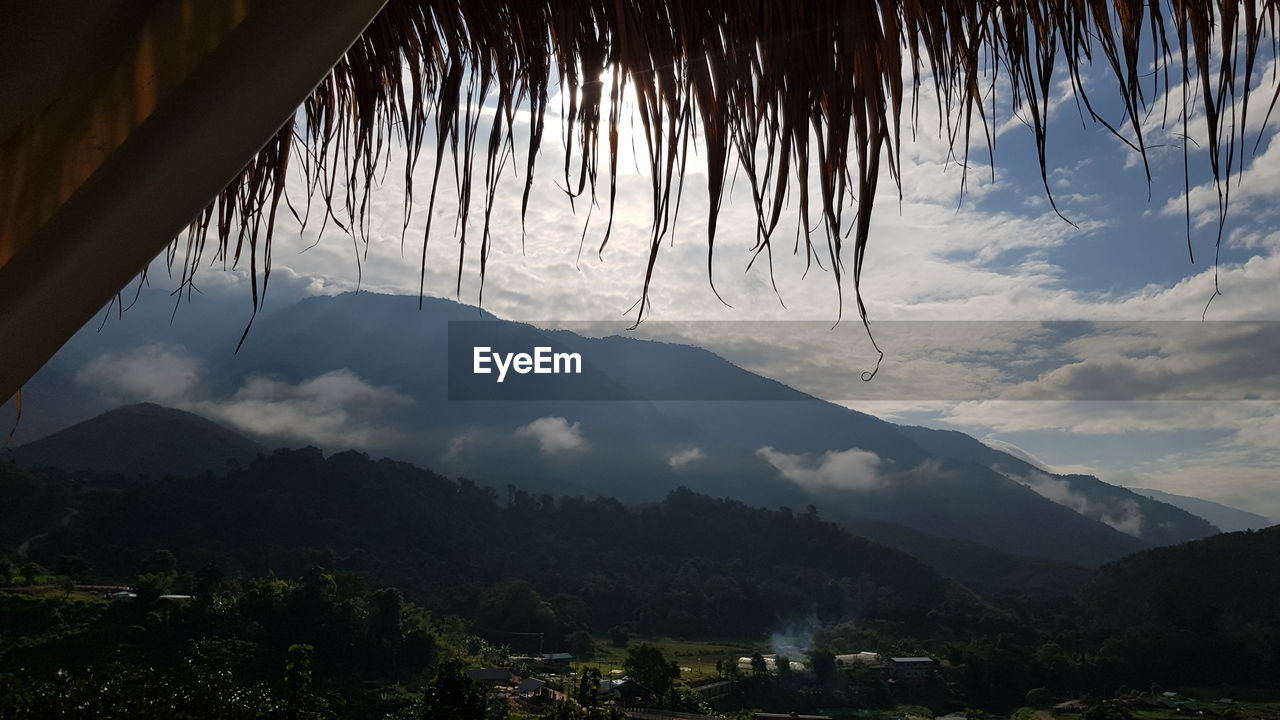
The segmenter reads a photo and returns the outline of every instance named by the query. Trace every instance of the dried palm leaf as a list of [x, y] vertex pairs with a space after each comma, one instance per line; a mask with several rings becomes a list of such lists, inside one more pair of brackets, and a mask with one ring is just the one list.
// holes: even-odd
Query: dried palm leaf
[[[711, 286], [718, 213], [732, 170], [745, 176], [758, 214], [753, 259], [764, 253], [772, 268], [772, 241], [791, 191], [798, 195], [796, 252], [803, 247], [807, 263], [827, 261], [841, 295], [849, 273], [860, 319], [868, 321], [861, 289], [872, 209], [884, 162], [900, 193], [903, 105], [916, 117], [922, 81], [932, 83], [954, 156], [966, 163], [977, 123], [989, 149], [992, 138], [985, 98], [998, 81], [1008, 85], [1014, 110], [1027, 118], [1035, 139], [1042, 181], [1050, 199], [1046, 153], [1052, 83], [1063, 72], [1086, 114], [1147, 159], [1143, 120], [1151, 105], [1142, 87], [1142, 50], [1150, 51], [1154, 93], [1180, 67], [1185, 97], [1180, 120], [1184, 126], [1194, 98], [1202, 104], [1207, 124], [1209, 164], [1225, 221], [1231, 171], [1244, 165], [1247, 108], [1262, 47], [1276, 51], [1277, 0], [1246, 2], [1195, 0], [752, 0], [392, 0], [290, 121], [191, 226], [185, 242], [183, 280], [188, 286], [213, 232], [216, 259], [250, 266], [255, 309], [269, 282], [272, 230], [287, 172], [300, 173], [309, 192], [304, 221], [317, 194], [325, 217], [366, 245], [370, 195], [397, 142], [404, 147], [405, 229], [415, 197], [414, 169], [434, 127], [433, 170], [423, 242], [423, 274], [445, 156], [452, 161], [456, 191], [460, 289], [478, 143], [484, 158], [483, 228], [478, 246], [482, 284], [490, 248], [489, 224], [501, 172], [513, 155], [516, 108], [530, 112], [521, 214], [527, 213], [552, 83], [564, 89], [563, 183], [572, 201], [606, 192], [609, 216], [598, 247], [608, 244], [615, 193], [623, 93], [634, 92], [651, 175], [653, 223], [636, 320], [644, 318], [657, 256], [676, 223], [691, 140], [699, 143], [708, 165], [707, 272]], [[1084, 79], [1099, 71], [1114, 81], [1124, 121], [1110, 122], [1098, 112]], [[495, 107], [485, 137], [479, 107]], [[600, 178], [601, 146], [608, 152], [606, 178]], [[852, 235], [852, 269], [845, 246]], [[820, 216], [810, 217], [811, 198]]]

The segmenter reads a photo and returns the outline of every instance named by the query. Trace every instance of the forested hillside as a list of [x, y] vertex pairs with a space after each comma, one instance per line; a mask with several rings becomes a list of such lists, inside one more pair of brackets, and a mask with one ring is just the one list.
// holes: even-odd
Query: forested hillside
[[113, 477], [71, 479], [60, 471], [45, 471], [34, 481], [44, 489], [31, 492], [32, 478], [10, 468], [6, 482], [25, 484], [27, 501], [52, 516], [54, 508], [75, 508], [75, 521], [53, 528], [31, 548], [31, 558], [50, 565], [70, 556], [84, 562], [92, 578], [128, 578], [155, 549], [168, 549], [186, 567], [214, 566], [233, 574], [297, 576], [316, 566], [361, 573], [376, 585], [393, 585], [430, 610], [471, 615], [492, 632], [544, 632], [554, 639], [577, 629], [601, 631], [622, 623], [642, 632], [707, 637], [758, 636], [791, 619], [814, 617], [830, 623], [852, 618], [887, 623], [910, 635], [932, 635], [999, 621], [998, 614], [963, 587], [940, 576], [910, 556], [851, 535], [808, 510], [763, 510], [678, 489], [661, 502], [632, 509], [610, 499], [535, 497], [511, 487], [506, 498], [466, 480], [456, 482], [410, 465], [348, 452], [327, 457], [312, 449], [280, 450], [226, 473], [111, 485]]
[[[113, 582], [130, 585], [149, 606], [165, 591], [191, 592], [191, 612], [161, 605], [134, 618], [130, 610], [6, 595], [0, 610], [0, 673], [24, 668], [34, 682], [72, 661], [100, 673], [107, 665], [128, 670], [100, 690], [81, 674], [74, 693], [134, 693], [198, 682], [203, 693], [226, 683], [224, 666], [267, 700], [280, 690], [273, 667], [295, 666], [293, 644], [314, 645], [316, 667], [333, 691], [360, 698], [351, 678], [431, 677], [442, 643], [474, 658], [487, 644], [528, 651], [561, 647], [588, 655], [600, 638], [632, 636], [733, 639], [759, 643], [799, 627], [812, 657], [860, 651], [928, 655], [947, 661], [936, 684], [911, 692], [939, 707], [1016, 708], [1034, 688], [1058, 696], [1108, 696], [1118, 688], [1160, 685], [1260, 689], [1280, 682], [1280, 619], [1275, 615], [1280, 531], [1237, 533], [1138, 554], [1104, 568], [1053, 595], [1000, 592], [987, 601], [907, 555], [850, 534], [810, 509], [761, 509], [680, 489], [656, 503], [629, 506], [612, 499], [536, 496], [510, 486], [504, 495], [464, 479], [455, 481], [405, 463], [310, 449], [277, 451], [215, 473], [161, 479], [50, 470], [31, 472], [0, 463], [0, 539], [22, 551], [0, 562], [0, 584]], [[769, 704], [811, 707], [834, 691], [819, 676], [734, 679]], [[155, 659], [171, 664], [182, 656], [214, 676], [154, 678], [143, 670]], [[402, 619], [393, 631], [381, 619], [390, 613]], [[384, 702], [365, 694], [365, 710]], [[398, 590], [370, 594], [365, 585]]]

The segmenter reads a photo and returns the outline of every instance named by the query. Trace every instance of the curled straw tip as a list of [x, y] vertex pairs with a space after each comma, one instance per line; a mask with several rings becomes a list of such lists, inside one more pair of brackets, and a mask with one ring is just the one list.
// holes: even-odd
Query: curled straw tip
[[[413, 173], [423, 145], [433, 140], [435, 152], [423, 246], [420, 294], [425, 291], [426, 248], [446, 157], [455, 180], [458, 290], [467, 252], [480, 252], [482, 284], [496, 180], [515, 148], [517, 110], [529, 114], [520, 214], [526, 220], [551, 85], [559, 84], [565, 157], [559, 184], [571, 198], [585, 196], [594, 208], [598, 188], [607, 188], [610, 217], [614, 208], [620, 130], [623, 98], [633, 99], [651, 182], [651, 243], [638, 306], [644, 316], [658, 250], [676, 222], [691, 140], [706, 161], [710, 247], [726, 180], [742, 174], [752, 189], [758, 228], [773, 230], [788, 194], [795, 192], [802, 228], [826, 227], [829, 243], [821, 249], [802, 233], [807, 265], [826, 255], [840, 285], [847, 232], [852, 236], [853, 286], [858, 296], [882, 154], [898, 187], [902, 106], [916, 113], [921, 82], [932, 83], [942, 120], [936, 131], [948, 140], [964, 174], [975, 129], [991, 151], [993, 136], [986, 104], [998, 79], [1009, 86], [1013, 105], [1034, 134], [1042, 179], [1048, 193], [1046, 147], [1054, 80], [1065, 72], [1082, 113], [1146, 157], [1142, 123], [1149, 109], [1139, 84], [1153, 62], [1157, 76], [1179, 66], [1204, 103], [1211, 166], [1217, 178], [1227, 175], [1247, 132], [1229, 122], [1237, 97], [1247, 104], [1262, 38], [1280, 23], [1280, 3], [1070, 2], [975, 0], [971, 2], [813, 2], [716, 0], [643, 3], [631, 0], [392, 0], [280, 131], [210, 204], [187, 233], [181, 279], [188, 286], [209, 244], [215, 259], [250, 265], [255, 311], [261, 299], [257, 279], [270, 273], [271, 230], [288, 173], [301, 174], [308, 204], [318, 195], [323, 218], [366, 242], [371, 191], [391, 160], [393, 143], [404, 146], [405, 219], [413, 202]], [[1097, 112], [1082, 77], [1096, 71], [1112, 74], [1123, 109], [1122, 122], [1111, 122]], [[470, 208], [474, 194], [484, 195], [482, 242], [465, 244]], [[855, 224], [845, 224], [847, 206], [858, 205]]]

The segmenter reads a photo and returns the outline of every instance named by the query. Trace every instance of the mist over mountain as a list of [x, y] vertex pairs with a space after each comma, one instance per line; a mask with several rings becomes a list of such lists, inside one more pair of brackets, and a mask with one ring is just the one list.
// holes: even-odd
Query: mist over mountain
[[1225, 532], [1263, 529], [1276, 524], [1275, 520], [1247, 511], [1199, 498], [1184, 496], [1146, 488], [1129, 488], [1135, 493], [1177, 507], [1206, 519]]
[[[677, 486], [767, 507], [816, 505], [825, 517], [927, 549], [933, 537], [1047, 561], [1097, 565], [1152, 545], [1190, 540], [1215, 532], [1211, 525], [1183, 511], [1085, 476], [1031, 476], [1033, 466], [958, 433], [944, 436], [898, 425], [812, 397], [732, 365], [713, 353], [694, 347], [615, 336], [594, 338], [502, 321], [476, 308], [429, 297], [419, 312], [417, 298], [360, 293], [307, 299], [272, 309], [257, 318], [245, 347], [234, 353], [240, 315], [197, 301], [198, 322], [169, 323], [170, 304], [144, 302], [100, 331], [87, 328], [33, 381], [32, 398], [71, 377], [84, 409], [65, 397], [57, 405], [57, 419], [92, 415], [108, 403], [152, 401], [200, 414], [267, 444], [367, 450], [500, 488], [512, 483], [531, 492], [610, 496], [626, 502], [657, 501]], [[491, 322], [507, 343], [551, 346], [582, 355], [583, 374], [554, 379], [578, 394], [522, 397], [516, 384], [504, 400], [449, 401], [449, 321]], [[41, 405], [29, 402], [27, 415], [41, 415]], [[955, 556], [932, 543], [937, 558]], [[687, 400], [682, 397], [754, 399]], [[981, 565], [970, 558], [956, 567]]]
[[1173, 544], [1218, 533], [1218, 528], [1205, 518], [1176, 505], [1118, 486], [1106, 483], [1091, 475], [1051, 473], [1019, 457], [987, 445], [963, 433], [929, 428], [904, 426], [900, 428], [905, 435], [933, 454], [981, 464], [1026, 486], [1044, 497], [1086, 516], [1153, 545]]

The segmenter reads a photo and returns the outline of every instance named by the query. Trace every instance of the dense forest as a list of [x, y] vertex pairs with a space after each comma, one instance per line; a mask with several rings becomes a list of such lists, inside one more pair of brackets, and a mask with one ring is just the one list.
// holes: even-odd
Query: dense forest
[[[31, 550], [32, 560], [51, 565], [73, 558], [91, 580], [127, 577], [157, 548], [169, 550], [187, 567], [213, 566], [234, 575], [298, 577], [314, 566], [356, 572], [378, 585], [394, 586], [433, 612], [471, 615], [489, 631], [546, 632], [552, 643], [576, 629], [602, 630], [622, 623], [641, 633], [695, 637], [765, 636], [781, 622], [813, 616], [830, 623], [852, 618], [889, 625], [898, 633], [928, 637], [966, 630], [1007, 629], [1008, 617], [908, 555], [855, 537], [820, 519], [814, 511], [765, 510], [678, 490], [660, 503], [632, 509], [610, 499], [535, 497], [510, 487], [506, 497], [464, 479], [457, 482], [404, 463], [347, 452], [325, 458], [317, 449], [281, 450], [223, 474], [143, 480], [42, 470], [36, 477], [10, 469], [8, 481], [26, 484], [19, 492], [27, 524], [7, 539], [55, 525]], [[67, 508], [75, 508], [75, 522], [56, 524]], [[514, 596], [544, 599], [520, 603]]]
[[[816, 708], [825, 702], [867, 707], [911, 700], [942, 711], [976, 707], [1003, 713], [1043, 697], [1106, 697], [1152, 684], [1233, 688], [1239, 693], [1280, 683], [1280, 623], [1274, 600], [1280, 590], [1280, 529], [1235, 533], [1133, 556], [1099, 569], [1074, 592], [1048, 598], [1041, 592], [978, 595], [904, 553], [864, 540], [819, 517], [815, 509], [761, 509], [680, 489], [658, 503], [631, 507], [607, 498], [533, 496], [511, 486], [504, 492], [351, 451], [328, 456], [310, 448], [278, 451], [216, 473], [162, 478], [53, 470], [26, 471], [0, 462], [0, 543], [24, 551], [0, 559], [0, 584], [63, 584], [63, 594], [0, 593], [0, 680], [10, 708], [38, 707], [37, 697], [95, 695], [95, 703], [144, 716], [129, 705], [147, 687], [174, 707], [242, 699], [215, 715], [326, 716], [432, 715], [427, 710], [433, 691], [456, 699], [476, 695], [457, 675], [454, 660], [481, 666], [513, 652], [566, 650], [586, 659], [603, 643], [628, 637], [729, 638], [764, 643], [772, 632], [801, 623], [813, 632], [801, 672], [743, 673], [727, 656], [722, 668], [741, 707]], [[944, 663], [936, 681], [914, 690], [889, 688], [869, 677], [832, 678], [827, 655], [863, 651], [934, 656]], [[71, 591], [75, 584], [122, 583], [135, 588], [138, 603], [89, 602]], [[587, 712], [577, 701], [547, 714]], [[193, 596], [189, 602], [163, 602], [167, 592]], [[668, 704], [698, 709], [677, 693]]]

